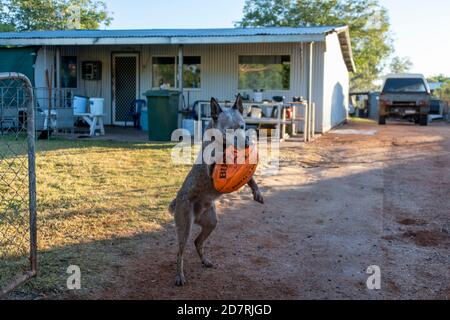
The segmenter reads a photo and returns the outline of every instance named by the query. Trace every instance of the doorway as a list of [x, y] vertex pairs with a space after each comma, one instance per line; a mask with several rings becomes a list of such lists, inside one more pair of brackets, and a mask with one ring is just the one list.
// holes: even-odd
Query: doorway
[[127, 123], [133, 124], [131, 114], [130, 116], [130, 111], [133, 106], [133, 102], [139, 95], [139, 53], [114, 53], [112, 57], [113, 62], [112, 79], [113, 111], [112, 115], [113, 117], [112, 121], [114, 125], [119, 125], [123, 126]]

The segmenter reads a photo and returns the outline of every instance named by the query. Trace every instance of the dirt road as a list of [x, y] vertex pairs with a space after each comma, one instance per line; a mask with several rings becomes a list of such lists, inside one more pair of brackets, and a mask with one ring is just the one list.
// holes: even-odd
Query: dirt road
[[[282, 150], [283, 158], [281, 171], [275, 176], [259, 178], [266, 201], [265, 206], [254, 203], [248, 190], [225, 197], [217, 204], [220, 217], [219, 226], [208, 241], [207, 252], [218, 267], [214, 269], [203, 269], [191, 244], [186, 255], [185, 267], [188, 284], [182, 288], [174, 287], [176, 244], [174, 225], [170, 225], [158, 234], [144, 235], [137, 240], [142, 248], [140, 256], [124, 256], [126, 267], [118, 268], [114, 285], [100, 292], [92, 292], [83, 298], [168, 299], [383, 299], [450, 299], [450, 125], [439, 124], [423, 127], [398, 123], [383, 127], [367, 124], [350, 124], [339, 129], [376, 130], [376, 136], [328, 133], [307, 145], [285, 144]], [[381, 290], [368, 290], [366, 268], [375, 264], [381, 268]]]

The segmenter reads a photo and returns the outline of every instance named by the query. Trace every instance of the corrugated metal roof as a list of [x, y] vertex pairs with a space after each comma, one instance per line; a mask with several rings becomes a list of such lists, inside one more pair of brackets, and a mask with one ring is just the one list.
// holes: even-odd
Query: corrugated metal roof
[[47, 31], [16, 32], [0, 33], [0, 39], [39, 39], [50, 38], [54, 39], [63, 38], [113, 38], [172, 37], [224, 37], [247, 36], [263, 36], [286, 35], [323, 35], [335, 31], [338, 27], [328, 26], [322, 26], [320, 27], [272, 27], [250, 28], [207, 29], [161, 29], [115, 30], [69, 30]]
[[227, 44], [250, 43], [283, 43], [318, 42], [324, 41], [327, 35], [334, 32], [338, 33], [344, 58], [349, 71], [355, 71], [355, 67], [352, 54], [348, 26], [319, 26], [317, 27], [271, 27], [249, 28], [207, 29], [169, 29], [125, 30], [70, 30], [48, 31], [14, 32], [0, 33], [0, 46], [33, 46], [56, 45], [60, 46], [71, 45], [139, 45], [162, 44]]

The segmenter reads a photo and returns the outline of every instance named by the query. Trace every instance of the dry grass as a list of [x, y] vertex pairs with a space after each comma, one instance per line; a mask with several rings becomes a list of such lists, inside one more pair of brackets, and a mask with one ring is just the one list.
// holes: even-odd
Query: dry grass
[[[26, 292], [45, 294], [58, 293], [65, 290], [67, 276], [66, 271], [67, 267], [73, 264], [81, 267], [83, 278], [83, 288], [93, 291], [98, 285], [107, 285], [114, 268], [121, 267], [120, 260], [121, 256], [140, 252], [135, 243], [140, 235], [158, 233], [172, 218], [167, 212], [167, 205], [175, 195], [187, 172], [189, 166], [174, 166], [171, 162], [170, 155], [172, 144], [130, 143], [52, 140], [38, 143], [37, 150], [38, 214], [38, 224], [40, 276], [22, 289]], [[11, 275], [11, 266], [3, 260], [0, 264], [0, 273], [3, 279]], [[5, 170], [6, 161], [1, 161], [0, 169]], [[12, 256], [10, 262], [15, 263]]]
[[358, 123], [365, 124], [375, 124], [378, 122], [376, 121], [371, 119], [365, 118], [354, 117], [350, 117], [350, 122], [352, 122], [358, 124]]

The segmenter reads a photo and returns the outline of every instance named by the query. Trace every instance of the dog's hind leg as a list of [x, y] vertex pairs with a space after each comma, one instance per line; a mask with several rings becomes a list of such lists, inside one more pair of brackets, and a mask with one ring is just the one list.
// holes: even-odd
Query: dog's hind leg
[[196, 222], [202, 228], [200, 233], [194, 242], [199, 256], [203, 264], [206, 268], [210, 268], [215, 267], [213, 263], [205, 257], [204, 252], [204, 242], [210, 235], [217, 225], [217, 216], [214, 204], [199, 216]]
[[186, 282], [184, 274], [184, 263], [183, 258], [185, 247], [190, 236], [191, 231], [194, 218], [192, 206], [188, 202], [184, 204], [182, 203], [177, 203], [175, 210], [175, 220], [177, 231], [178, 237], [179, 249], [177, 257], [177, 272], [175, 284], [178, 286], [183, 286]]

